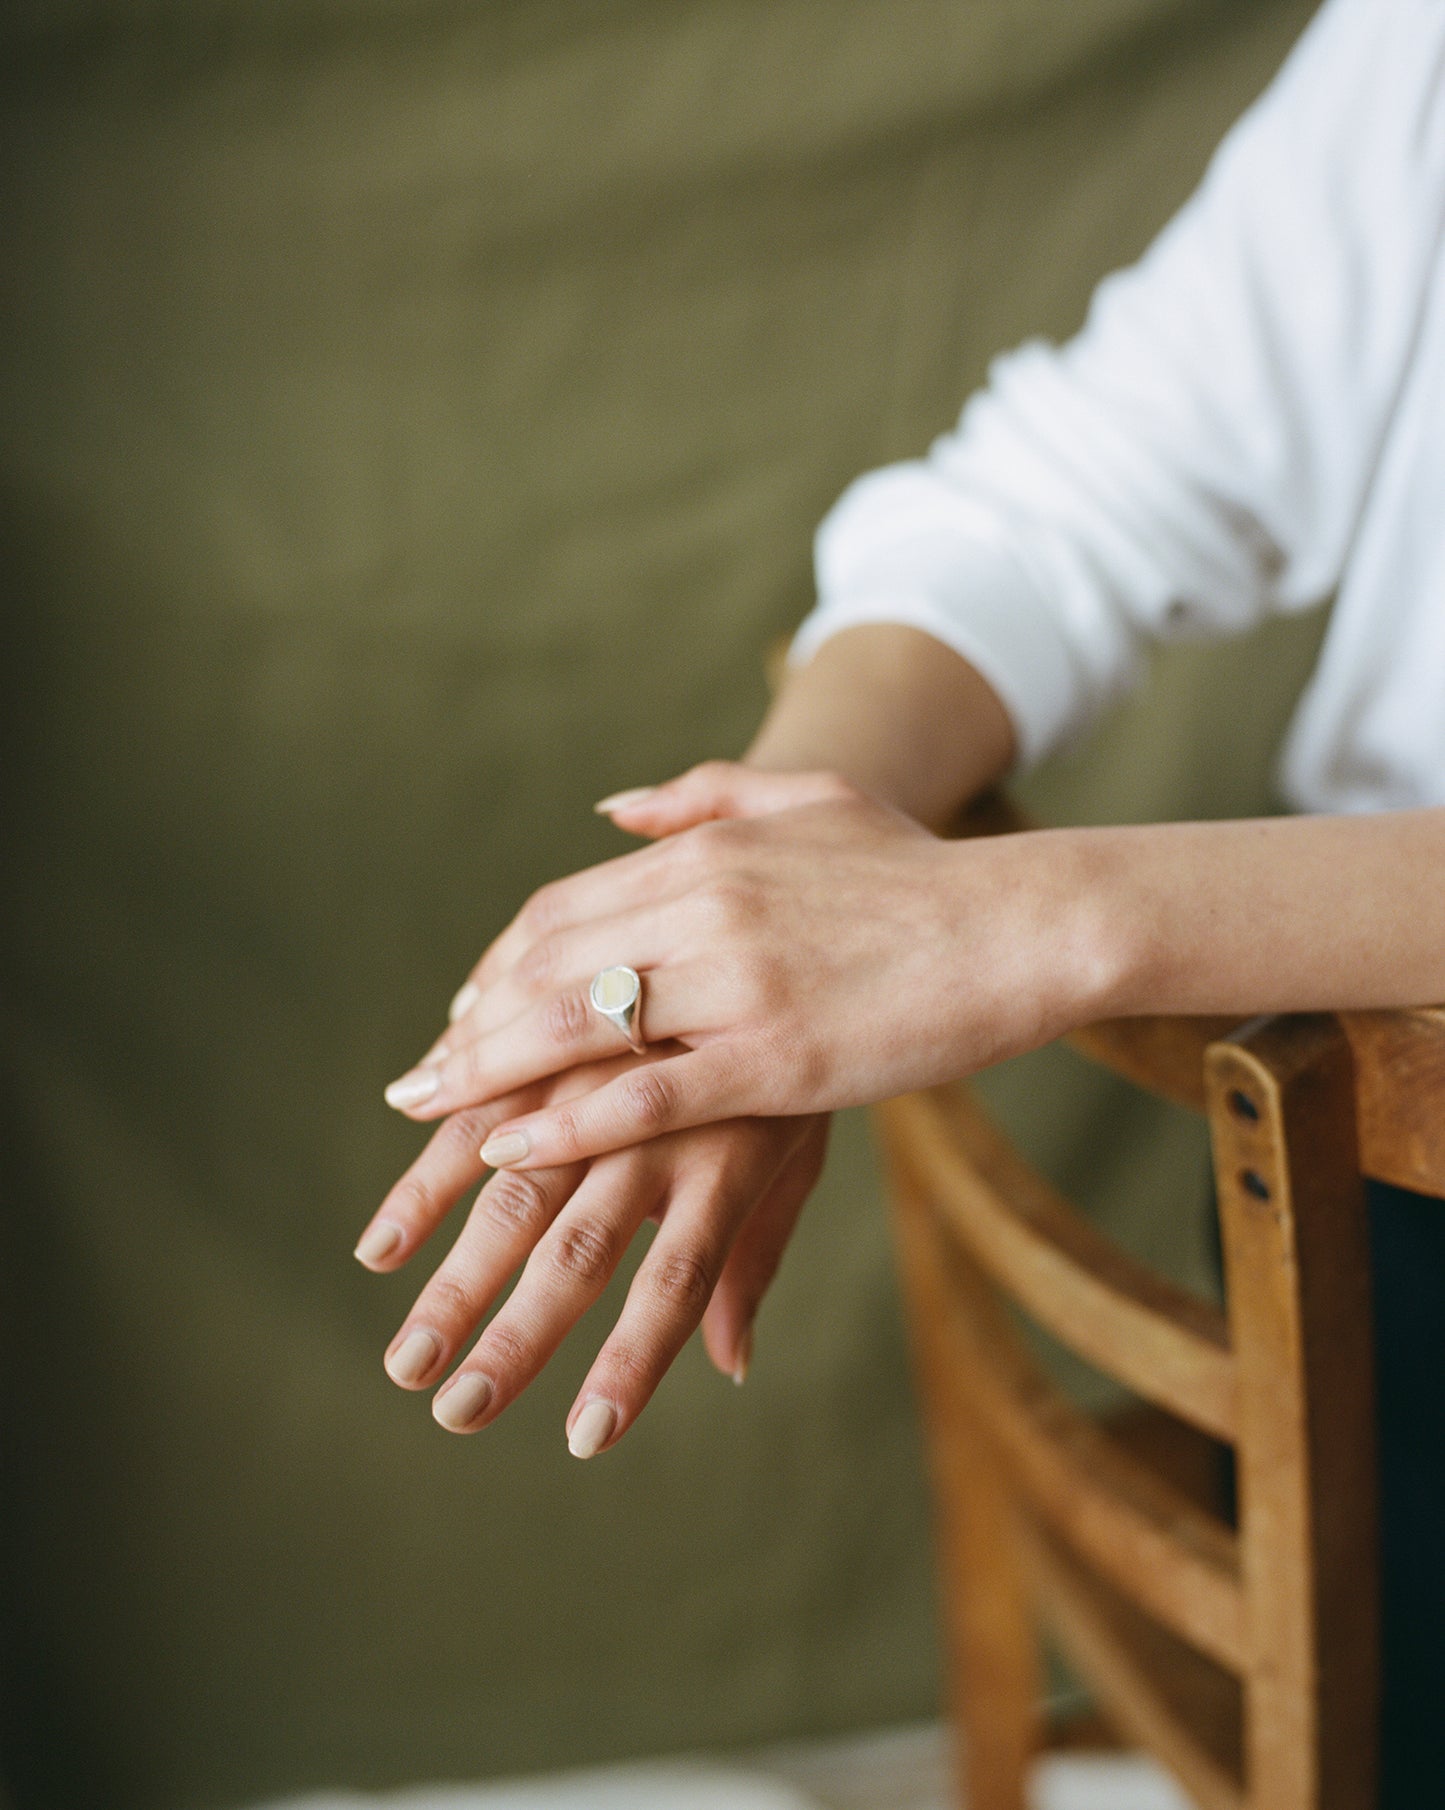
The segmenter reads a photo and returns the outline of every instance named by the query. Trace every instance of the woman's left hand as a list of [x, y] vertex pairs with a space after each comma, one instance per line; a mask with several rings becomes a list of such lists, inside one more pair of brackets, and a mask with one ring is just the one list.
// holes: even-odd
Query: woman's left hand
[[[492, 1176], [482, 1187], [454, 1244], [429, 1279], [386, 1350], [386, 1371], [399, 1386], [413, 1391], [439, 1386], [432, 1405], [436, 1420], [451, 1432], [473, 1432], [494, 1421], [534, 1379], [584, 1312], [597, 1300], [644, 1222], [659, 1226], [629, 1287], [619, 1318], [592, 1363], [567, 1419], [569, 1446], [581, 1458], [616, 1443], [634, 1422], [697, 1325], [714, 1367], [741, 1383], [750, 1362], [754, 1318], [822, 1165], [828, 1122], [822, 1117], [738, 1121], [679, 1132], [584, 1163]], [[415, 1256], [465, 1194], [485, 1177], [478, 1149], [495, 1122], [526, 1107], [572, 1099], [639, 1064], [628, 1054], [447, 1118], [382, 1203], [357, 1246], [356, 1257], [374, 1271], [394, 1272]], [[469, 1351], [461, 1353], [518, 1270], [515, 1286]], [[666, 1061], [666, 1045], [641, 1060]]]
[[[588, 984], [600, 968], [626, 964], [642, 974], [642, 1035], [683, 1045], [675, 1056], [630, 1071], [584, 1097], [513, 1117], [494, 1128], [483, 1153], [491, 1165], [524, 1168], [561, 1165], [686, 1127], [743, 1116], [802, 1115], [870, 1101], [969, 1072], [1055, 1036], [1101, 1002], [1083, 989], [1097, 969], [1066, 839], [1045, 852], [1047, 833], [952, 844], [830, 776], [779, 776], [714, 765], [716, 810], [692, 797], [690, 816], [713, 819], [539, 890], [479, 963], [459, 998], [460, 1015], [422, 1064], [387, 1091], [390, 1102], [417, 1120], [436, 1119], [617, 1051], [620, 1033], [589, 1004]], [[659, 796], [699, 785], [689, 776], [651, 793], [630, 826], [661, 833], [672, 827]]]

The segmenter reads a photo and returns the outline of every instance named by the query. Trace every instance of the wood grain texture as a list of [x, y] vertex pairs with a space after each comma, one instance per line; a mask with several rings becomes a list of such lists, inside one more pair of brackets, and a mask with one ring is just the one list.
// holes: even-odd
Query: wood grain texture
[[[1051, 1619], [1125, 1732], [1151, 1747], [1210, 1810], [1369, 1810], [1375, 1789], [1378, 1655], [1372, 1375], [1368, 1251], [1355, 1113], [1357, 1049], [1365, 1033], [1398, 1056], [1401, 1043], [1370, 1026], [1349, 1039], [1335, 1017], [1301, 1016], [1251, 1022], [1201, 1052], [1201, 1085], [1213, 1136], [1228, 1289], [1228, 1323], [1108, 1247], [1017, 1154], [979, 1110], [949, 1089], [890, 1103], [877, 1114], [889, 1159], [935, 1479], [948, 1594], [955, 1637], [954, 1715], [966, 1738], [974, 1810], [1014, 1810], [1033, 1728], [1019, 1700], [1029, 1671], [1007, 1617]], [[1020, 1305], [1149, 1399], [1189, 1404], [1196, 1425], [1232, 1431], [1238, 1475], [1238, 1534], [1147, 1469], [1058, 1394], [1023, 1344], [999, 1295]], [[1240, 1777], [1164, 1698], [1140, 1628], [1172, 1631], [1237, 1678], [1243, 1706]], [[1433, 1085], [1437, 1013], [1403, 1028], [1411, 1073]], [[1201, 1414], [1196, 1373], [1228, 1378], [1229, 1395]], [[1198, 1049], [1200, 1026], [1187, 1025], [1183, 1039]], [[1145, 1373], [1161, 1357], [1167, 1383]]]
[[[1238, 1748], [1238, 1691], [1229, 1692], [1229, 1680], [1189, 1664], [1189, 1658], [1163, 1646], [1150, 1627], [1107, 1593], [1046, 1539], [1025, 1527], [1022, 1536], [1028, 1569], [1051, 1630], [1124, 1736], [1159, 1757], [1202, 1810], [1248, 1810], [1241, 1782]], [[1233, 1738], [1219, 1743], [1216, 1731], [1229, 1722]], [[1207, 1700], [1213, 1713], [1201, 1716], [1197, 1710]]]
[[1083, 1218], [1024, 1160], [965, 1089], [953, 1087], [910, 1096], [879, 1108], [881, 1121], [891, 1127], [891, 1147], [976, 1263], [1039, 1323], [1090, 1362], [1141, 1395], [1222, 1439], [1232, 1438], [1235, 1426], [1235, 1373], [1225, 1317], [1219, 1309], [1170, 1283], [1123, 1253]]
[[943, 1407], [945, 1417], [961, 1413], [984, 1434], [1009, 1488], [1063, 1542], [1165, 1626], [1224, 1663], [1239, 1668], [1248, 1654], [1237, 1542], [1231, 1530], [1133, 1457], [1064, 1397], [1033, 1358], [980, 1276], [936, 1243], [933, 1264], [949, 1273], [948, 1298], [939, 1339], [951, 1378], [968, 1378]]
[[[1354, 1056], [1357, 1134], [1360, 1167], [1365, 1174], [1418, 1192], [1445, 1197], [1445, 1007], [1432, 1007], [1339, 1014]], [[1210, 1045], [1231, 1035], [1241, 1022], [1227, 1016], [1113, 1019], [1083, 1028], [1066, 1039], [1072, 1048], [1139, 1086], [1184, 1107], [1205, 1111], [1204, 1057]]]
[[1205, 1110], [1204, 1056], [1211, 1043], [1229, 1035], [1242, 1021], [1236, 1016], [1190, 1017], [1177, 1016], [1125, 1018], [1102, 1021], [1073, 1033], [1066, 1041], [1081, 1054], [1127, 1080], [1178, 1105], [1200, 1112]]
[[1354, 1124], [1354, 1074], [1349, 1044], [1336, 1019], [1320, 1016], [1263, 1020], [1208, 1053], [1208, 1092], [1230, 1312], [1238, 1340], [1240, 1434], [1237, 1451], [1241, 1549], [1251, 1653], [1246, 1673], [1246, 1763], [1251, 1802], [1275, 1810], [1361, 1810], [1373, 1802], [1377, 1771], [1378, 1659], [1373, 1353], [1367, 1225]]
[[[1227, 1280], [1227, 1317], [1181, 1294], [1106, 1244], [1021, 1157], [961, 1089], [941, 1089], [878, 1109], [890, 1156], [935, 1475], [967, 1471], [972, 1491], [994, 1502], [994, 1537], [1012, 1530], [1009, 1551], [946, 1533], [961, 1498], [940, 1501], [940, 1522], [955, 1559], [948, 1590], [988, 1594], [996, 1649], [1017, 1655], [1003, 1617], [1033, 1610], [1050, 1621], [1122, 1731], [1155, 1752], [1206, 1810], [1370, 1810], [1376, 1797], [1379, 1657], [1373, 1349], [1364, 1175], [1445, 1198], [1445, 1008], [1283, 1016], [1237, 1024], [1226, 1018], [1131, 1018], [1089, 1026], [1068, 1039], [1081, 1053], [1161, 1096], [1209, 1115]], [[999, 1297], [1015, 1302], [1097, 1367], [1235, 1447], [1238, 1535], [1142, 1468], [1055, 1392], [1024, 1349]], [[1181, 1631], [1196, 1651], [1182, 1666], [1220, 1681], [1219, 1662], [1237, 1679], [1234, 1745], [1205, 1740], [1164, 1684], [1163, 1629]], [[987, 1753], [973, 1755], [974, 1810], [1015, 1810], [1028, 1723], [1016, 1699], [1027, 1669], [1015, 1659], [1000, 1786]], [[994, 796], [968, 812], [957, 834], [997, 834], [1031, 827], [1009, 800]], [[960, 1683], [953, 1708], [972, 1750], [991, 1741], [990, 1716]], [[996, 1562], [1008, 1573], [1006, 1590], [981, 1580], [971, 1561]]]
[[1445, 1197], [1445, 1006], [1405, 1011], [1343, 1014], [1341, 1019], [1354, 1056], [1357, 1127], [1361, 1165], [1367, 1175], [1426, 1194]]
[[895, 1239], [905, 1285], [918, 1310], [910, 1318], [910, 1335], [920, 1394], [932, 1435], [928, 1444], [945, 1639], [948, 1654], [951, 1725], [958, 1732], [959, 1802], [971, 1810], [1027, 1810], [1029, 1767], [1042, 1739], [1043, 1679], [1010, 1496], [976, 1419], [970, 1416], [943, 1330], [947, 1317], [945, 1278], [926, 1204], [904, 1174], [895, 1171], [893, 1185]]

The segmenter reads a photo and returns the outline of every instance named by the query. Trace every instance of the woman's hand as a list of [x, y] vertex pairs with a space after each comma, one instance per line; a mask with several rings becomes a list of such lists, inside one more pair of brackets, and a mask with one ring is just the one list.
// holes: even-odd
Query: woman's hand
[[676, 794], [708, 787], [694, 776], [612, 807], [626, 826], [661, 834], [703, 813], [714, 819], [540, 890], [482, 959], [458, 1001], [459, 1016], [421, 1066], [387, 1091], [392, 1104], [424, 1120], [484, 1102], [617, 1048], [618, 1032], [588, 1005], [589, 980], [602, 967], [625, 964], [643, 973], [642, 1034], [679, 1043], [679, 1052], [574, 1099], [497, 1121], [486, 1145], [486, 1161], [504, 1167], [553, 1167], [693, 1125], [740, 1117], [805, 1114], [873, 1100], [973, 1070], [1045, 1040], [1108, 1003], [1108, 939], [1095, 934], [1071, 833], [1049, 832], [969, 844], [948, 843], [833, 777], [765, 774], [711, 767], [715, 810], [678, 809]]
[[[630, 1427], [699, 1321], [710, 1358], [720, 1371], [741, 1382], [751, 1356], [753, 1319], [822, 1164], [828, 1122], [824, 1118], [737, 1121], [678, 1133], [586, 1162], [494, 1175], [478, 1195], [461, 1232], [386, 1350], [387, 1373], [403, 1388], [424, 1389], [440, 1379], [520, 1265], [518, 1285], [432, 1403], [435, 1417], [448, 1430], [470, 1433], [488, 1424], [521, 1393], [603, 1289], [642, 1223], [653, 1218], [660, 1227], [630, 1287], [623, 1311], [593, 1364], [568, 1417], [569, 1446], [585, 1458], [615, 1442]], [[406, 1263], [486, 1169], [477, 1151], [499, 1120], [550, 1101], [574, 1100], [641, 1064], [631, 1056], [571, 1071], [563, 1079], [451, 1115], [387, 1196], [357, 1246], [357, 1257], [375, 1271], [390, 1272]], [[666, 1048], [648, 1054], [653, 1064], [668, 1060]]]

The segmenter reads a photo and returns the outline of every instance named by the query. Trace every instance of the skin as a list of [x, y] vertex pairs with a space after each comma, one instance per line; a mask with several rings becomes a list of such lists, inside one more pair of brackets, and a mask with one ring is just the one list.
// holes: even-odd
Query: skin
[[[951, 844], [930, 831], [1007, 771], [1015, 753], [1008, 717], [984, 679], [955, 653], [915, 630], [879, 625], [838, 635], [787, 685], [743, 764], [715, 763], [611, 803], [610, 815], [652, 845], [540, 890], [476, 965], [437, 1044], [391, 1096], [416, 1120], [464, 1124], [499, 1172], [482, 1192], [466, 1231], [401, 1332], [445, 1318], [436, 1363], [409, 1386], [428, 1386], [525, 1257], [523, 1284], [461, 1367], [493, 1384], [481, 1425], [517, 1394], [593, 1297], [556, 1253], [575, 1220], [604, 1223], [610, 1265], [644, 1217], [665, 1213], [660, 1233], [619, 1323], [573, 1406], [569, 1430], [590, 1402], [619, 1438], [711, 1300], [704, 1331], [714, 1363], [737, 1371], [760, 1295], [815, 1175], [821, 1132], [790, 1149], [780, 1126], [819, 1126], [828, 1112], [966, 1074], [1103, 1016], [1392, 1007], [1445, 998], [1445, 811], [1057, 831]], [[650, 1056], [616, 1062], [617, 1032], [586, 1005], [591, 974], [618, 962], [644, 973], [643, 1024]], [[397, 1267], [483, 1169], [481, 1156], [424, 1169], [432, 1147], [397, 1188], [433, 1195], [381, 1268]], [[507, 1179], [549, 1176], [547, 1201], [502, 1241], [482, 1234]], [[729, 1265], [758, 1240], [768, 1255], [734, 1285]], [[656, 1284], [665, 1261], [691, 1280], [672, 1300]], [[395, 1189], [378, 1218], [400, 1219]]]
[[[570, 1438], [584, 1404], [603, 1400], [615, 1410], [604, 1444], [614, 1444], [640, 1412], [677, 1353], [699, 1324], [714, 1365], [740, 1382], [747, 1371], [751, 1323], [824, 1160], [827, 1120], [815, 1116], [723, 1124], [658, 1139], [591, 1162], [490, 1176], [469, 1211], [462, 1229], [386, 1350], [387, 1371], [400, 1386], [421, 1391], [440, 1381], [518, 1267], [519, 1283], [432, 1403], [436, 1419], [451, 1432], [479, 1431], [514, 1401], [547, 1362], [566, 1333], [600, 1294], [644, 1221], [659, 1229], [629, 1289], [622, 1313], [590, 1369], [567, 1423]], [[628, 1057], [579, 1068], [559, 1079], [448, 1116], [383, 1202], [370, 1227], [394, 1241], [370, 1267], [387, 1273], [404, 1265], [487, 1172], [478, 1150], [499, 1118], [535, 1102], [576, 1097], [637, 1063]], [[645, 1060], [666, 1061], [665, 1045]]]

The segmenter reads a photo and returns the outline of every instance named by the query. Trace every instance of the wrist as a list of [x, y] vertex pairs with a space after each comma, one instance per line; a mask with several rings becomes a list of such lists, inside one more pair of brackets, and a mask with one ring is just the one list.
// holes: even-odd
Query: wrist
[[1251, 989], [1238, 987], [1233, 967], [1222, 980], [1217, 935], [1229, 910], [1218, 892], [1219, 864], [1201, 859], [1192, 825], [1132, 825], [1050, 832], [1069, 844], [1066, 865], [1071, 869], [1070, 946], [1073, 955], [1067, 989], [1073, 1015], [1068, 1030], [1107, 1018], [1234, 1010], [1232, 993], [1247, 999]]
[[1016, 1027], [1018, 1048], [1036, 1047], [1093, 1022], [1127, 1014], [1139, 989], [1139, 977], [1147, 962], [1137, 903], [1129, 897], [1128, 864], [1113, 832], [1095, 829], [1046, 829], [951, 845], [964, 857], [987, 852], [996, 867], [991, 881], [1005, 919], [996, 947], [1003, 952], [998, 982], [1012, 993], [1019, 1015]]
[[1145, 1010], [1139, 1002], [1147, 987], [1144, 977], [1153, 965], [1153, 929], [1135, 883], [1128, 834], [1100, 827], [1055, 832], [1066, 849], [1060, 865], [1067, 876], [1069, 896], [1065, 909], [1067, 973], [1063, 985], [1070, 1015], [1065, 1030]]

